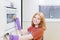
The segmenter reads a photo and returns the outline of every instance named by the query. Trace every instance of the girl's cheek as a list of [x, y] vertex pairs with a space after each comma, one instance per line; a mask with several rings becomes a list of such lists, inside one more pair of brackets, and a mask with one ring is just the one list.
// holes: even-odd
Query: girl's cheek
[[40, 21], [40, 20], [37, 21], [39, 25]]
[[33, 22], [35, 24], [38, 22], [34, 19]]
[[34, 18], [33, 21], [34, 22], [37, 20]]

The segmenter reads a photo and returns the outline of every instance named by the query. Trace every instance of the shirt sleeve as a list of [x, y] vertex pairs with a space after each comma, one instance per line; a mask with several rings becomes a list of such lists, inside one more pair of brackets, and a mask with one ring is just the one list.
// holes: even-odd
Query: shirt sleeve
[[29, 27], [28, 30], [28, 32], [31, 32], [32, 28], [33, 27]]
[[43, 35], [43, 29], [37, 29], [39, 30], [32, 31], [32, 33], [33, 39], [37, 39], [42, 37]]

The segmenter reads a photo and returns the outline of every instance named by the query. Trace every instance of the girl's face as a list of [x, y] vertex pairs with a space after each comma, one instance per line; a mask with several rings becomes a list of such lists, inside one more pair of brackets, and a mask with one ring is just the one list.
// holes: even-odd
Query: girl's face
[[41, 20], [40, 21], [40, 16], [39, 15], [35, 15], [33, 18], [33, 22], [36, 26], [37, 25], [39, 24]]

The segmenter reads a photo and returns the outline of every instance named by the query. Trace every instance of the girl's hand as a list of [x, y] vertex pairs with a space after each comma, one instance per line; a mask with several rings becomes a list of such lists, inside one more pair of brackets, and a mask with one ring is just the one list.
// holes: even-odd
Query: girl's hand
[[20, 39], [18, 40], [24, 40], [26, 39], [22, 36], [18, 38]]
[[19, 37], [20, 39], [18, 40], [29, 40], [33, 39], [33, 36], [31, 34], [27, 34], [25, 35], [21, 35], [23, 36]]
[[27, 30], [23, 29], [19, 31], [21, 32], [20, 33], [23, 35], [27, 34], [29, 32]]

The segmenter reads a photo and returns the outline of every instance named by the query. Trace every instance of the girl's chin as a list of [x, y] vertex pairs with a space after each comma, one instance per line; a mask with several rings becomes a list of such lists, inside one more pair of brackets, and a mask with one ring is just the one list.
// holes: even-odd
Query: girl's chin
[[36, 25], [39, 25], [35, 23], [33, 23]]

